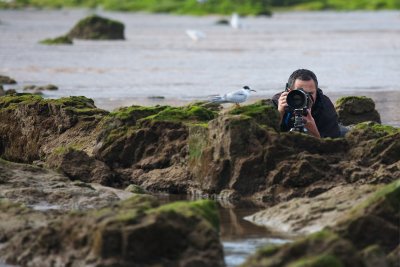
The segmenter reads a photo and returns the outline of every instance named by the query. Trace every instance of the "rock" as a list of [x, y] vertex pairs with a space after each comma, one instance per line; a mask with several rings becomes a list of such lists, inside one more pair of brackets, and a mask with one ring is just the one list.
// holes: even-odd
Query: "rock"
[[26, 91], [31, 91], [29, 90], [37, 91], [50, 90], [48, 91], [58, 90], [58, 87], [52, 84], [49, 84], [44, 86], [28, 85], [24, 86], [23, 90]]
[[5, 84], [16, 84], [16, 81], [13, 79], [7, 76], [0, 75], [0, 85]]
[[400, 226], [398, 222], [400, 221], [400, 179], [388, 185], [383, 187], [371, 196], [365, 201], [356, 206], [340, 218], [338, 223], [330, 228], [300, 239], [294, 242], [281, 246], [266, 247], [261, 249], [254, 255], [249, 258], [242, 266], [350, 266], [387, 266], [392, 262], [391, 258], [393, 254], [399, 246], [400, 240], [397, 238], [400, 231]]
[[89, 183], [95, 182], [103, 185], [114, 186], [118, 185], [118, 180], [116, 179], [116, 175], [107, 165], [100, 161], [96, 160], [92, 157], [89, 157], [84, 151], [78, 150], [73, 147], [60, 147], [55, 149], [51, 155], [46, 159], [48, 166], [53, 169], [56, 169], [61, 172], [72, 180], [80, 180], [84, 182]]
[[267, 131], [259, 127], [250, 116], [238, 115], [229, 115], [227, 116], [222, 116], [210, 122], [207, 129], [202, 130], [198, 129], [196, 133], [191, 133], [189, 137], [189, 142], [190, 168], [193, 173], [195, 181], [205, 193], [211, 194], [218, 193], [224, 189], [235, 189], [240, 195], [245, 195], [258, 190], [260, 185], [264, 183], [266, 167], [263, 161], [265, 154], [264, 145], [268, 142], [270, 137]]
[[104, 207], [128, 196], [121, 193], [103, 188], [95, 187], [88, 183], [83, 183], [71, 182], [69, 177], [54, 171], [26, 164], [19, 164], [6, 161], [0, 159], [0, 201], [4, 198], [15, 203], [19, 203], [36, 210], [46, 211], [53, 210], [58, 210], [62, 211], [69, 210], [84, 210], [96, 207]]
[[225, 18], [222, 18], [218, 19], [215, 23], [215, 24], [220, 25], [228, 25], [230, 24], [229, 19]]
[[5, 94], [5, 92], [2, 85], [0, 85], [0, 96], [4, 96]]
[[125, 191], [126, 191], [137, 194], [144, 194], [146, 192], [142, 187], [132, 184], [130, 185], [126, 188], [125, 187]]
[[30, 163], [41, 158], [45, 158], [56, 148], [62, 146], [77, 145], [90, 154], [97, 136], [95, 133], [101, 129], [100, 120], [108, 112], [96, 108], [91, 100], [84, 97], [74, 97], [55, 99], [43, 99], [42, 97], [29, 94], [18, 94], [14, 96], [0, 97], [0, 153], [4, 159], [20, 162]]
[[39, 43], [47, 45], [72, 45], [73, 43], [73, 41], [71, 37], [69, 36], [61, 36], [54, 38], [50, 38], [42, 40]]
[[124, 25], [120, 22], [112, 20], [107, 19], [96, 15], [92, 15], [81, 20], [73, 27], [67, 35], [70, 38], [82, 39], [103, 40], [113, 40], [124, 39]]
[[298, 236], [309, 234], [319, 231], [328, 226], [333, 227], [338, 221], [338, 219], [355, 206], [363, 201], [377, 190], [377, 186], [371, 185], [363, 185], [356, 188], [351, 185], [345, 185], [341, 186], [337, 186], [328, 191], [311, 198], [310, 197], [296, 198], [286, 201], [247, 217], [245, 219], [258, 225], [267, 227], [271, 231], [285, 235]]
[[37, 226], [18, 233], [11, 237], [5, 246], [1, 247], [0, 254], [7, 263], [23, 265], [40, 263], [41, 266], [53, 266], [55, 262], [64, 266], [131, 266], [135, 265], [146, 266], [153, 266], [157, 264], [164, 266], [224, 266], [222, 246], [218, 238], [218, 215], [216, 206], [212, 201], [182, 202], [161, 206], [150, 196], [138, 195], [107, 208], [85, 212], [77, 212], [60, 216], [52, 221], [42, 222], [42, 226]]
[[254, 119], [258, 124], [267, 126], [279, 132], [280, 126], [280, 117], [278, 112], [271, 100], [261, 100], [256, 103], [236, 108], [230, 111], [229, 114], [235, 115], [239, 115], [248, 116]]
[[338, 114], [338, 118], [340, 123], [344, 125], [349, 125], [367, 121], [372, 121], [380, 123], [381, 122], [379, 113], [376, 111], [374, 102], [371, 98], [350, 96], [351, 97], [343, 97], [337, 100], [335, 104], [335, 108]]
[[18, 92], [14, 89], [10, 89], [5, 91], [5, 95], [16, 95], [17, 93]]

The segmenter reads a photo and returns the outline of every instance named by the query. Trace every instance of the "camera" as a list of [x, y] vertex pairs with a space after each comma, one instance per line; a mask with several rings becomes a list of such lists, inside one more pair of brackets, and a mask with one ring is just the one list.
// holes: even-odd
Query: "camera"
[[307, 92], [302, 88], [297, 88], [299, 89], [292, 90], [288, 93], [287, 98], [286, 100], [289, 107], [293, 110], [302, 109], [302, 110], [306, 110], [311, 107], [312, 101], [311, 94]]
[[311, 107], [312, 103], [312, 98], [311, 94], [307, 92], [302, 88], [298, 88], [290, 91], [287, 96], [286, 101], [290, 110], [294, 113], [294, 127], [290, 129], [290, 131], [305, 132], [306, 132], [303, 116], [307, 116], [307, 109]]

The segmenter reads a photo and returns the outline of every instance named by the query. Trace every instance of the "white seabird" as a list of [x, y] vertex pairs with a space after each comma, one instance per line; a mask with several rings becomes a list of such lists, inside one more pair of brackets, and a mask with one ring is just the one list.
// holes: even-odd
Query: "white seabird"
[[214, 96], [212, 97], [211, 102], [216, 103], [235, 103], [239, 107], [239, 103], [243, 103], [247, 100], [249, 96], [251, 91], [256, 92], [256, 91], [247, 86], [244, 86], [243, 88], [237, 91], [228, 93], [223, 95]]
[[203, 32], [196, 30], [192, 30], [188, 29], [187, 31], [186, 29], [186, 33], [192, 40], [197, 41], [206, 37], [206, 36]]
[[230, 20], [230, 24], [232, 28], [237, 29], [241, 28], [242, 27], [239, 15], [237, 13], [233, 13]]

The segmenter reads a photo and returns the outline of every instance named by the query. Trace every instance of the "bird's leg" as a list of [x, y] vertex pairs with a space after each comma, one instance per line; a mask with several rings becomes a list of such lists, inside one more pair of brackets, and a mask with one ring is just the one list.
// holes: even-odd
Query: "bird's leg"
[[235, 103], [236, 108], [240, 108], [240, 105], [237, 103]]

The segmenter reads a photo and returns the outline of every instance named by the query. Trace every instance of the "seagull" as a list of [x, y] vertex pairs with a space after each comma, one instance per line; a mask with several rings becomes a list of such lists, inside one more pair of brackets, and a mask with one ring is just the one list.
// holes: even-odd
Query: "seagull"
[[186, 33], [193, 41], [197, 41], [206, 37], [206, 36], [203, 32], [195, 30], [192, 30], [188, 29], [187, 31], [186, 29]]
[[241, 24], [239, 15], [237, 13], [233, 13], [230, 20], [230, 24], [232, 28], [237, 29], [241, 28], [242, 25]]
[[210, 102], [217, 103], [235, 103], [236, 107], [240, 107], [239, 103], [245, 102], [248, 98], [250, 94], [251, 91], [256, 92], [256, 91], [252, 89], [251, 90], [249, 86], [244, 86], [243, 88], [237, 91], [228, 93], [223, 95], [215, 96], [214, 95]]

